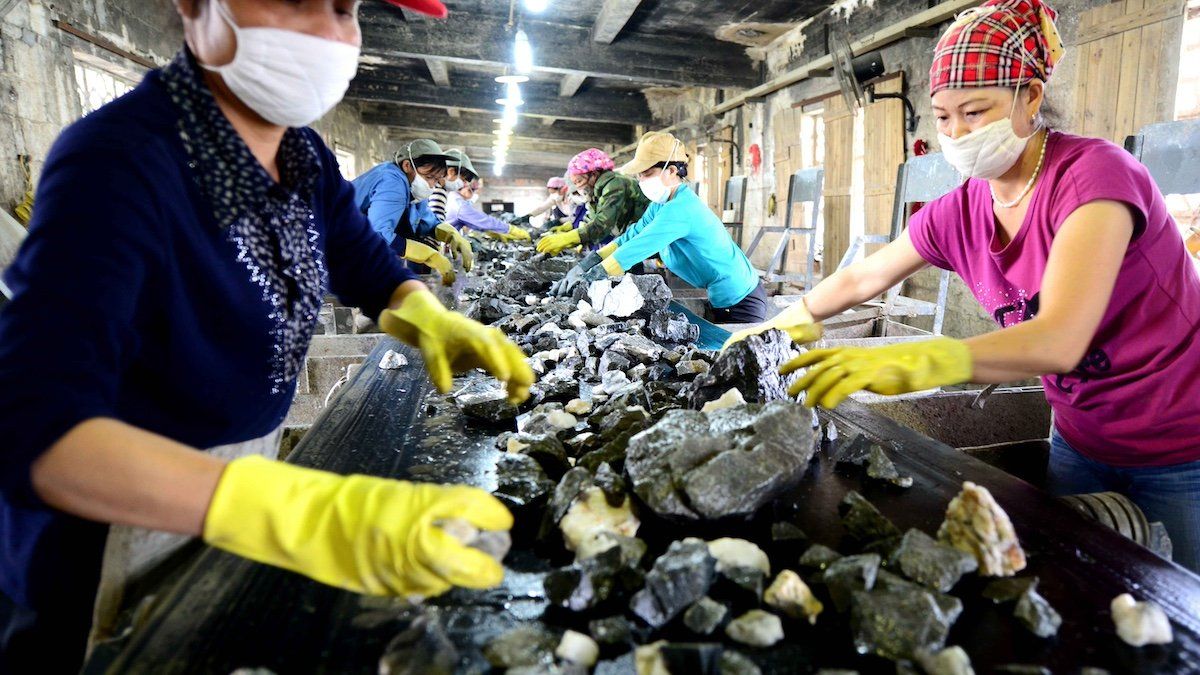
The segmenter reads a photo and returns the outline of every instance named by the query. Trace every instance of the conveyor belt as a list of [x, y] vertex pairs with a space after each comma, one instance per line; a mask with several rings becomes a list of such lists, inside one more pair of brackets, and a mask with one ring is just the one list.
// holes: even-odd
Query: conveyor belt
[[[835, 507], [849, 489], [858, 489], [901, 527], [935, 532], [947, 503], [966, 479], [987, 486], [1010, 515], [1030, 557], [1027, 573], [1041, 578], [1039, 590], [1065, 618], [1059, 636], [1045, 642], [1025, 632], [1010, 616], [1011, 607], [997, 607], [978, 597], [982, 583], [972, 577], [955, 589], [967, 607], [954, 627], [948, 644], [962, 645], [972, 656], [979, 674], [1005, 663], [1037, 663], [1059, 673], [1075, 673], [1080, 666], [1098, 666], [1114, 672], [1200, 672], [1200, 579], [1092, 522], [1032, 486], [903, 427], [851, 401], [832, 414], [845, 429], [856, 428], [889, 445], [899, 470], [914, 477], [914, 487], [904, 492], [861, 483], [858, 477], [835, 472], [828, 452], [821, 453], [791, 499], [800, 506], [798, 523], [814, 541], [838, 548], [843, 534]], [[108, 671], [122, 673], [228, 673], [237, 667], [267, 667], [278, 673], [375, 673], [381, 653], [400, 625], [382, 604], [213, 550], [207, 550]], [[293, 462], [345, 473], [355, 472], [420, 480], [469, 482], [486, 488], [494, 486], [492, 432], [467, 427], [456, 410], [431, 395], [417, 352], [385, 339], [292, 454]], [[519, 550], [507, 561], [510, 570], [503, 589], [481, 594], [454, 592], [436, 601], [463, 657], [463, 671], [486, 669], [479, 647], [517, 622], [538, 620], [545, 608], [539, 579], [548, 565]], [[846, 628], [824, 621], [815, 628], [790, 629], [786, 642], [771, 650], [745, 650], [769, 672], [803, 672], [814, 666], [855, 668], [863, 672], [893, 672], [890, 662], [854, 656]], [[1131, 649], [1115, 638], [1107, 608], [1112, 597], [1126, 591], [1161, 604], [1172, 619], [1176, 642], [1166, 647]], [[770, 518], [760, 522], [687, 527], [647, 522], [642, 533], [677, 538], [689, 535], [765, 538]], [[396, 371], [380, 371], [375, 365], [388, 348], [403, 349], [411, 365]], [[547, 623], [557, 629], [583, 626], [577, 617], [547, 614]], [[519, 522], [517, 528], [537, 528], [537, 523]]]

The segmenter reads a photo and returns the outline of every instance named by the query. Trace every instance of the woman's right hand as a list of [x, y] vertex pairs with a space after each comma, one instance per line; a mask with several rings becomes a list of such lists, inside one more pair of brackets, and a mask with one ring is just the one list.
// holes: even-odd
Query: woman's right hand
[[432, 597], [453, 587], [486, 588], [498, 585], [505, 575], [500, 563], [480, 551], [466, 547], [434, 523], [462, 518], [480, 530], [508, 530], [513, 526], [512, 516], [498, 500], [477, 487], [413, 483], [361, 475], [344, 476], [253, 456], [230, 461], [218, 483], [205, 518], [203, 536], [208, 544], [243, 557], [296, 572], [323, 583], [364, 594]]
[[772, 329], [784, 330], [797, 344], [806, 344], [819, 340], [822, 334], [822, 326], [816, 323], [804, 300], [800, 299], [771, 319], [761, 324], [733, 333], [723, 346], [722, 350], [752, 335], [757, 335]]

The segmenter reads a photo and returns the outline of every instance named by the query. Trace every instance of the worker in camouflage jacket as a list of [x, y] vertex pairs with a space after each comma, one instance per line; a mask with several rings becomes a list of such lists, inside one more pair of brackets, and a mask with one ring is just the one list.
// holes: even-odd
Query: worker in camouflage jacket
[[568, 175], [575, 188], [589, 197], [588, 214], [579, 229], [551, 232], [540, 239], [537, 246], [538, 252], [556, 254], [568, 248], [582, 244], [604, 244], [619, 236], [633, 223], [640, 219], [650, 203], [634, 180], [614, 171], [615, 163], [608, 155], [593, 147], [575, 156], [568, 165]]

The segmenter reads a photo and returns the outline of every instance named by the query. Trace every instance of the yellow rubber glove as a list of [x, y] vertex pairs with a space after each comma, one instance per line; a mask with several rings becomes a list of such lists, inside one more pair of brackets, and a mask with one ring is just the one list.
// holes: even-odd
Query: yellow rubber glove
[[333, 586], [371, 595], [435, 596], [455, 586], [486, 588], [498, 585], [503, 580], [503, 566], [482, 552], [464, 546], [433, 523], [462, 517], [480, 530], [507, 530], [513, 526], [512, 516], [499, 501], [479, 488], [412, 483], [360, 475], [344, 476], [253, 456], [230, 461], [217, 485], [204, 522], [203, 538], [210, 545], [249, 559], [293, 571]]
[[450, 261], [444, 256], [431, 247], [412, 240], [406, 240], [405, 252], [403, 256], [406, 260], [428, 266], [438, 271], [442, 278], [442, 283], [448, 286], [454, 283], [456, 276]]
[[520, 227], [511, 224], [509, 230], [505, 238], [506, 241], [531, 241], [531, 237], [528, 231]]
[[554, 233], [563, 233], [571, 231], [575, 229], [573, 223], [567, 222], [556, 226], [552, 228], [550, 228], [549, 232]]
[[581, 241], [577, 230], [572, 230], [567, 232], [547, 234], [540, 239], [537, 244], [537, 252], [554, 255], [568, 248], [579, 245]]
[[972, 377], [973, 365], [970, 350], [963, 341], [940, 336], [931, 340], [896, 344], [878, 347], [846, 347], [812, 350], [790, 361], [779, 370], [784, 375], [809, 366], [807, 373], [789, 388], [789, 395], [796, 396], [802, 391], [807, 392], [805, 404], [810, 407], [834, 408], [853, 393], [864, 390], [884, 395], [893, 395], [964, 383]]
[[484, 368], [498, 379], [506, 383], [510, 402], [519, 403], [527, 399], [535, 378], [524, 353], [497, 328], [485, 326], [443, 306], [429, 290], [411, 292], [398, 308], [383, 311], [377, 323], [387, 333], [421, 350], [432, 382], [443, 394], [451, 390], [454, 375], [475, 368]]
[[441, 223], [435, 230], [434, 234], [437, 240], [447, 244], [457, 257], [461, 258], [464, 271], [470, 272], [474, 263], [474, 256], [471, 243], [452, 226], [446, 223]]
[[723, 346], [722, 350], [752, 335], [756, 335], [772, 329], [778, 329], [787, 332], [796, 344], [808, 344], [821, 338], [823, 328], [815, 321], [802, 298], [768, 321], [733, 333]]
[[622, 276], [626, 271], [620, 264], [615, 257], [605, 257], [600, 265], [596, 267], [601, 269], [609, 276]]
[[618, 244], [614, 241], [604, 246], [597, 251], [598, 255], [603, 259], [606, 260], [611, 257], [613, 253], [615, 253], [618, 248]]

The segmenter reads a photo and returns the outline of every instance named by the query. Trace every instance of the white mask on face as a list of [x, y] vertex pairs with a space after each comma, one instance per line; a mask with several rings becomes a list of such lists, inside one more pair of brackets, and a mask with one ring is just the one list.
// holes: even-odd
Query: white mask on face
[[458, 191], [464, 187], [464, 183], [461, 179], [455, 178], [457, 179], [449, 179], [445, 181], [444, 186], [447, 191]]
[[1028, 142], [1039, 129], [1035, 127], [1033, 135], [1023, 138], [1016, 134], [1012, 119], [1020, 89], [1019, 85], [1014, 93], [1013, 107], [1008, 116], [969, 133], [957, 139], [939, 133], [940, 146], [947, 161], [962, 175], [985, 180], [992, 180], [1000, 177], [1010, 170], [1020, 158]]
[[214, 4], [218, 13], [234, 32], [237, 50], [232, 61], [224, 66], [201, 66], [220, 75], [228, 87], [244, 104], [271, 123], [288, 127], [304, 127], [322, 117], [342, 99], [356, 73], [360, 48], [355, 46], [294, 31], [263, 27], [242, 28], [237, 26], [223, 0], [216, 0]]
[[668, 186], [663, 182], [663, 178], [670, 175], [668, 169], [678, 143], [676, 142], [671, 151], [663, 167], [658, 175], [654, 177], [639, 181], [639, 185], [643, 193], [651, 202], [661, 204], [666, 203], [670, 197], [673, 188]]
[[411, 143], [408, 150], [410, 165], [414, 173], [410, 188], [413, 201], [422, 201], [428, 199], [432, 194], [432, 187], [426, 178], [423, 177], [417, 170], [417, 166], [411, 154]]

